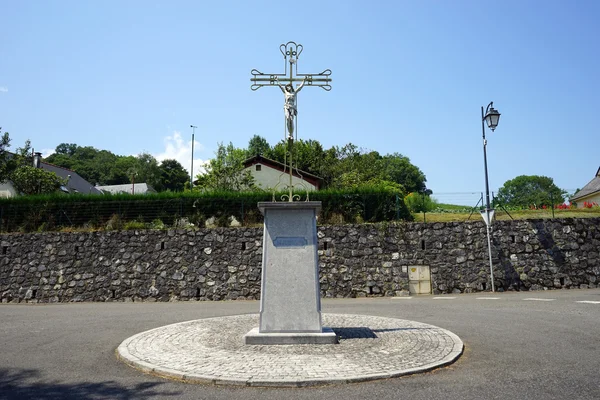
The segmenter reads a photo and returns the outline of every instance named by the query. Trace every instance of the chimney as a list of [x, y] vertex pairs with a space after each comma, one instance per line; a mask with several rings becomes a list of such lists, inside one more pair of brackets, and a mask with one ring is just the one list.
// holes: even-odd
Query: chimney
[[36, 168], [40, 168], [41, 158], [41, 152], [36, 152], [34, 153], [33, 162], [33, 166]]

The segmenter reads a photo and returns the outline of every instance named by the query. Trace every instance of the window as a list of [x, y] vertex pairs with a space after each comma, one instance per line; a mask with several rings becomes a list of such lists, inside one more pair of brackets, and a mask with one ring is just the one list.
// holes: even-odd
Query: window
[[256, 171], [261, 171], [261, 169], [262, 165], [258, 164], [256, 166]]

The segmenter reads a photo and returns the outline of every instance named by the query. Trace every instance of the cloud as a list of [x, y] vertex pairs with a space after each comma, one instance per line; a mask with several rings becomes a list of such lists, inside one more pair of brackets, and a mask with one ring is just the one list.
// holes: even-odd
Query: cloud
[[0, 92], [8, 92], [8, 88], [1, 86], [0, 87]]
[[55, 149], [43, 149], [40, 151], [42, 154], [42, 158], [44, 159], [55, 153]]
[[[189, 172], [192, 154], [191, 145], [192, 147], [191, 139], [186, 141], [182, 137], [181, 132], [175, 130], [172, 135], [165, 138], [164, 141], [165, 148], [163, 152], [153, 155], [160, 162], [166, 159], [175, 159]], [[205, 171], [203, 166], [209, 161], [198, 158], [193, 159], [194, 176]], [[203, 147], [198, 141], [194, 140], [194, 155], [197, 151], [201, 151]]]

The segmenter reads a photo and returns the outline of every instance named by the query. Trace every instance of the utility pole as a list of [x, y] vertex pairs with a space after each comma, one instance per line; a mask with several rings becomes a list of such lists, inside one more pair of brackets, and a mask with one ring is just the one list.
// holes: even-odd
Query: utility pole
[[192, 135], [191, 150], [191, 160], [190, 179], [190, 190], [192, 190], [193, 186], [193, 171], [194, 151], [195, 130], [198, 126], [191, 125], [190, 126], [193, 131]]

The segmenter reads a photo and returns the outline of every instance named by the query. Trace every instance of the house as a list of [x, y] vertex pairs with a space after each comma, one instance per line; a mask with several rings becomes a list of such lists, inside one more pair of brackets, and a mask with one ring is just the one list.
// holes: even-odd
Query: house
[[130, 184], [110, 185], [98, 186], [94, 187], [103, 193], [112, 194], [126, 193], [129, 194], [145, 194], [156, 193], [158, 192], [147, 183], [134, 183]]
[[571, 202], [577, 203], [577, 208], [584, 208], [584, 202], [590, 203], [594, 203], [600, 204], [600, 168], [599, 168], [594, 178], [573, 196], [570, 199]]
[[[74, 171], [69, 169], [50, 164], [42, 161], [41, 154], [42, 153], [36, 152], [33, 157], [33, 166], [51, 172], [55, 173], [58, 177], [63, 179], [66, 183], [60, 187], [61, 191], [68, 193], [95, 194], [101, 194], [101, 192]], [[10, 181], [0, 183], [0, 197], [13, 197], [19, 194]]]
[[[283, 164], [277, 161], [269, 159], [259, 155], [244, 160], [245, 171], [249, 171], [253, 177], [256, 185], [265, 190], [278, 188], [283, 191], [289, 183], [289, 169]], [[321, 178], [304, 171], [293, 169], [292, 178], [292, 183], [297, 190], [315, 191], [319, 189], [321, 182]]]
[[0, 198], [8, 198], [18, 196], [18, 192], [10, 181], [8, 181], [0, 183]]

